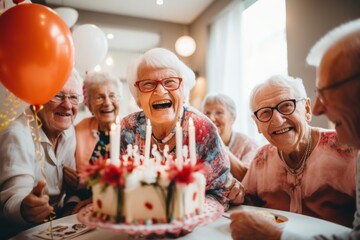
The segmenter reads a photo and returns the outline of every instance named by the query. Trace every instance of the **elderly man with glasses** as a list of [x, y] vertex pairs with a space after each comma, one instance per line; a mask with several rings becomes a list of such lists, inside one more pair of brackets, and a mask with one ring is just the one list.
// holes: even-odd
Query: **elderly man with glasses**
[[41, 122], [39, 126], [30, 107], [4, 130], [0, 134], [0, 205], [1, 239], [5, 239], [16, 232], [40, 223], [54, 214], [62, 217], [68, 206], [75, 206], [67, 194], [68, 187], [64, 182], [63, 166], [75, 169], [75, 160], [74, 156], [76, 141], [73, 123], [78, 111], [78, 105], [82, 100], [81, 88], [82, 84], [81, 76], [74, 69], [68, 80], [60, 91], [48, 102], [44, 105], [42, 110], [37, 113]]
[[[250, 101], [253, 116], [259, 132], [263, 134], [270, 143], [262, 147], [257, 153], [243, 181], [246, 193], [245, 198], [245, 203], [263, 207], [288, 211], [319, 218], [350, 227], [352, 223], [355, 209], [355, 168], [357, 151], [344, 145], [340, 145], [335, 131], [316, 128], [309, 125], [312, 115], [310, 102], [301, 79], [276, 74], [253, 89]], [[342, 181], [337, 180], [342, 177]]]

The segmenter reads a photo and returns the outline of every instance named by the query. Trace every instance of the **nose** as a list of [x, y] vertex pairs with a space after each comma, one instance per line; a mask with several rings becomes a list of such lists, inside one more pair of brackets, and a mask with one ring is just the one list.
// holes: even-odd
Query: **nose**
[[158, 83], [154, 91], [160, 95], [160, 94], [164, 94], [169, 92], [164, 88], [162, 84]]
[[215, 122], [216, 121], [215, 114], [211, 113], [210, 113], [207, 115], [212, 122]]
[[64, 98], [61, 104], [62, 105], [66, 107], [71, 108], [73, 104], [70, 102], [70, 100], [69, 96], [64, 96]]
[[282, 114], [276, 110], [273, 110], [273, 114], [271, 119], [270, 120], [270, 124], [275, 125], [281, 125], [285, 120]]
[[315, 103], [313, 107], [313, 111], [312, 109], [313, 114], [317, 116], [321, 115], [325, 113], [325, 107], [318, 97], [316, 97]]

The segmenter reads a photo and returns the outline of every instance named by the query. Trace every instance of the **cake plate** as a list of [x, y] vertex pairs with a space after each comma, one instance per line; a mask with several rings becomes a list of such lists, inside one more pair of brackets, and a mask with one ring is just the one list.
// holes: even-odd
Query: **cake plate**
[[93, 210], [92, 204], [90, 204], [80, 210], [77, 216], [78, 221], [86, 225], [91, 228], [96, 228], [118, 232], [124, 232], [132, 236], [143, 236], [141, 237], [155, 236], [159, 237], [160, 236], [180, 236], [192, 232], [195, 227], [199, 226], [203, 226], [211, 222], [212, 222], [223, 214], [224, 210], [223, 206], [215, 200], [206, 197], [205, 207], [205, 211], [201, 214], [193, 217], [182, 222], [178, 221], [171, 223], [163, 224], [143, 225], [127, 224], [115, 223], [112, 221], [102, 217], [101, 214], [96, 214]]

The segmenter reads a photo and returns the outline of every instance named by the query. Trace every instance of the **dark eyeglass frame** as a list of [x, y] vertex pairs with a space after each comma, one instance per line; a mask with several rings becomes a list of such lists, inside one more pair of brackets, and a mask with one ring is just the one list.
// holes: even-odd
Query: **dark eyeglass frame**
[[[162, 79], [156, 80], [150, 79], [146, 79], [138, 81], [133, 85], [138, 88], [140, 92], [146, 93], [154, 91], [157, 88], [158, 84], [161, 84], [163, 88], [169, 91], [173, 91], [178, 89], [179, 88], [181, 84], [183, 79], [180, 77], [167, 77]], [[169, 88], [165, 86], [164, 87], [163, 81], [168, 80], [170, 79], [175, 79], [179, 81], [178, 86], [175, 88]], [[146, 81], [149, 81], [156, 82], [156, 84], [153, 89], [147, 90], [142, 89], [140, 86], [141, 82], [142, 83]]]
[[[261, 122], [269, 122], [271, 119], [273, 115], [273, 111], [276, 110], [281, 114], [287, 116], [292, 114], [296, 109], [296, 102], [304, 100], [306, 100], [306, 98], [303, 98], [299, 99], [290, 99], [284, 100], [280, 102], [274, 107], [265, 107], [261, 108], [254, 112], [253, 113], [257, 119]], [[282, 104], [286, 102], [292, 102], [294, 106], [293, 110], [289, 113], [283, 113], [278, 107]], [[267, 120], [260, 120], [258, 116], [258, 112], [264, 109], [271, 109], [271, 113], [269, 119]]]
[[[71, 104], [76, 105], [77, 105], [83, 102], [84, 98], [83, 95], [77, 94], [70, 94], [58, 93], [49, 101], [51, 101], [55, 103], [61, 103], [65, 101], [65, 98], [67, 98]], [[74, 101], [73, 98], [71, 98], [76, 96], [78, 100]]]
[[329, 85], [322, 88], [316, 88], [315, 92], [317, 97], [318, 97], [321, 103], [324, 103], [324, 99], [323, 94], [325, 91], [332, 90], [336, 89], [346, 84], [347, 83], [351, 82], [359, 77], [360, 77], [360, 72], [358, 72], [353, 75], [339, 82], [334, 83]]

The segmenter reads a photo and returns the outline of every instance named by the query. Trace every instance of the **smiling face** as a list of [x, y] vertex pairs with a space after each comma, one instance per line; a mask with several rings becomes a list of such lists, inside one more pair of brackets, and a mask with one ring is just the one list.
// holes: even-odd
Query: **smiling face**
[[105, 131], [110, 129], [111, 124], [115, 122], [117, 115], [118, 117], [119, 106], [119, 102], [118, 98], [117, 87], [115, 83], [109, 82], [101, 83], [92, 85], [89, 91], [89, 109], [98, 121], [100, 130]]
[[[77, 114], [78, 110], [78, 105], [70, 103], [69, 98], [64, 98], [64, 101], [60, 102], [61, 103], [51, 101], [51, 99], [48, 103], [44, 104], [44, 108], [38, 114], [40, 118], [42, 123], [42, 127], [45, 133], [49, 139], [56, 138], [63, 131], [69, 128], [72, 124]], [[79, 89], [75, 80], [71, 80], [67, 81], [64, 87], [60, 90], [58, 94], [65, 94], [69, 95], [74, 94], [78, 94], [77, 89]]]
[[216, 102], [212, 102], [214, 103], [209, 103], [205, 105], [203, 110], [204, 114], [210, 118], [211, 120], [216, 126], [220, 135], [224, 142], [224, 136], [231, 136], [232, 128], [234, 121], [235, 120], [233, 116], [227, 108], [223, 104]]
[[[307, 125], [311, 118], [310, 100], [308, 98], [307, 100], [296, 101], [296, 110], [290, 115], [284, 115], [275, 110], [273, 110], [272, 118], [267, 122], [260, 122], [254, 115], [253, 118], [257, 125], [259, 133], [262, 133], [269, 142], [283, 151], [292, 151], [300, 148], [300, 143], [306, 141], [306, 134], [308, 131], [308, 125]], [[255, 95], [254, 99], [253, 110], [257, 110], [264, 107], [274, 107], [282, 101], [296, 98], [293, 93], [289, 88], [282, 86], [267, 85], [261, 88]]]
[[[355, 107], [356, 103], [360, 101], [360, 75], [355, 79], [342, 85], [337, 88], [327, 90], [322, 93], [323, 103], [317, 97], [313, 110], [314, 114], [317, 115], [326, 114], [330, 121], [334, 122], [336, 131], [338, 134], [339, 141], [356, 147], [360, 147], [360, 111], [359, 107]], [[359, 59], [350, 54], [351, 49], [344, 50], [341, 46], [352, 46], [345, 41], [341, 41], [330, 48], [324, 56], [319, 67], [316, 86], [320, 89], [343, 80], [359, 73]], [[359, 51], [353, 51], [353, 53], [360, 52]]]
[[[177, 90], [169, 91], [164, 88], [161, 84], [158, 84], [154, 91], [145, 93], [141, 92], [137, 88], [139, 99], [139, 106], [143, 109], [146, 116], [151, 122], [154, 126], [158, 125], [166, 128], [167, 127], [171, 128], [175, 125], [178, 120], [183, 104], [184, 99], [181, 85]], [[150, 68], [143, 68], [138, 75], [138, 80], [148, 79], [157, 80], [166, 78], [171, 77], [178, 77], [177, 71], [167, 68], [158, 69]]]

